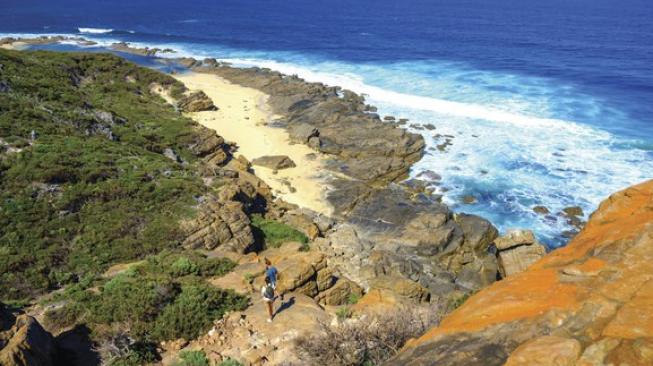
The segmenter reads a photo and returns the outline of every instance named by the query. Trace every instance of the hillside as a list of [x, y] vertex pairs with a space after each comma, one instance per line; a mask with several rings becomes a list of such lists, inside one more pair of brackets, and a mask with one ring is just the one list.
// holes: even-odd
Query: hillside
[[[114, 262], [132, 260], [177, 245], [182, 238], [177, 222], [191, 213], [197, 198], [208, 190], [197, 173], [198, 156], [196, 147], [202, 138], [201, 131], [193, 121], [183, 117], [150, 90], [152, 82], [168, 86], [179, 94], [185, 90], [183, 85], [162, 74], [136, 66], [117, 57], [104, 54], [64, 54], [40, 52], [20, 53], [2, 50], [0, 54], [0, 142], [0, 186], [2, 190], [2, 206], [0, 210], [0, 292], [4, 301], [16, 301], [28, 299], [89, 275], [98, 274]], [[164, 154], [168, 150], [174, 151], [184, 163], [173, 161]]]

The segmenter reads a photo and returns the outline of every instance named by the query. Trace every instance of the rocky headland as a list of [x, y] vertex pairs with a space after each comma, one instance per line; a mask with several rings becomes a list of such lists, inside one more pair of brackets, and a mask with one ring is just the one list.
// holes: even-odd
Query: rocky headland
[[409, 343], [389, 365], [653, 365], [653, 269], [651, 265], [653, 253], [653, 181], [648, 181], [612, 195], [593, 213], [586, 227], [566, 247], [553, 251], [526, 269], [492, 285], [470, 298], [459, 308], [443, 320], [439, 327], [433, 328], [420, 338]]

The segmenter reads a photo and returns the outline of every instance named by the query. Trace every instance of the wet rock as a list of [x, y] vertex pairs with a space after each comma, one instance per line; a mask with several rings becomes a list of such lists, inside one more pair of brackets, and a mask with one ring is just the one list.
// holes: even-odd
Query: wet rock
[[533, 206], [533, 211], [541, 215], [546, 215], [550, 213], [549, 209], [547, 207], [543, 206], [535, 206], [534, 208]]
[[433, 181], [439, 181], [442, 179], [441, 175], [429, 170], [419, 173], [417, 176], [419, 178], [427, 179]]
[[577, 206], [570, 206], [572, 207], [567, 207], [563, 209], [563, 213], [567, 216], [584, 216], [584, 213], [581, 207]]
[[164, 49], [156, 48], [142, 47], [144, 48], [135, 47], [131, 46], [128, 42], [119, 42], [118, 43], [114, 43], [109, 46], [112, 49], [121, 52], [143, 56], [155, 56], [159, 53], [173, 53], [174, 51], [168, 48]]
[[190, 68], [194, 66], [198, 66], [202, 63], [201, 62], [193, 58], [179, 58], [178, 60], [177, 58], [177, 63], [185, 67]]
[[207, 96], [203, 91], [197, 91], [183, 97], [177, 102], [177, 106], [181, 111], [186, 112], [214, 111], [218, 109], [213, 103], [212, 99]]
[[465, 204], [473, 204], [477, 203], [477, 198], [472, 195], [464, 195], [462, 198], [462, 202]]
[[287, 156], [283, 155], [272, 155], [268, 156], [263, 156], [252, 160], [252, 164], [255, 165], [262, 166], [267, 168], [279, 170], [283, 169], [292, 168], [296, 166], [294, 162]]
[[426, 130], [434, 130], [437, 128], [434, 125], [429, 123], [430, 124], [425, 124], [424, 127]]
[[385, 121], [394, 121], [395, 119], [395, 117], [393, 116], [386, 116], [382, 119]]

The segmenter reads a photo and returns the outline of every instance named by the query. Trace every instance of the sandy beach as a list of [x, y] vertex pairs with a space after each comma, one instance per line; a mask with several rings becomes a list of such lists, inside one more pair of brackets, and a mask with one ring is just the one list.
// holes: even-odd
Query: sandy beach
[[3, 44], [0, 45], [0, 48], [12, 50], [22, 50], [27, 48], [28, 46], [28, 44], [24, 42], [18, 41], [16, 42], [15, 42]]
[[188, 113], [190, 117], [207, 127], [215, 130], [228, 141], [237, 143], [238, 149], [236, 155], [241, 154], [250, 161], [256, 158], [267, 155], [288, 155], [295, 163], [297, 167], [280, 170], [274, 173], [272, 169], [253, 165], [256, 175], [265, 181], [273, 190], [276, 196], [301, 207], [310, 209], [329, 216], [333, 210], [326, 200], [326, 194], [328, 190], [327, 180], [330, 173], [324, 167], [324, 157], [304, 144], [292, 144], [285, 129], [266, 126], [275, 117], [267, 103], [267, 95], [257, 90], [233, 84], [215, 75], [190, 72], [173, 76], [192, 90], [203, 90], [212, 100], [219, 110]]

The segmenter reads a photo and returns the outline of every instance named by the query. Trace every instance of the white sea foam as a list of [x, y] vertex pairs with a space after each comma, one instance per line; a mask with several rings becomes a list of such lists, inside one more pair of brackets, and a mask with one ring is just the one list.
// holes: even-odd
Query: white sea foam
[[77, 29], [80, 33], [89, 34], [102, 34], [109, 33], [113, 31], [113, 29], [107, 28], [85, 28], [81, 27]]

